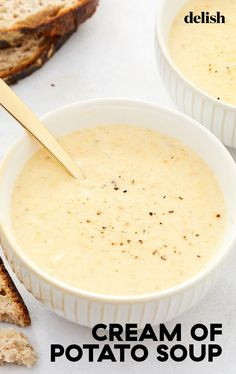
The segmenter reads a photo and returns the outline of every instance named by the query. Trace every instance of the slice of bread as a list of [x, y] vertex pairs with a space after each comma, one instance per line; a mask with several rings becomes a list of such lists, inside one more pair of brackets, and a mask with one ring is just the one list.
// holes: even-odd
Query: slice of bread
[[57, 0], [53, 1], [47, 0], [27, 0], [23, 1], [15, 0], [0, 2], [0, 46], [7, 47], [16, 45], [23, 36], [28, 34], [32, 35], [32, 32], [41, 33], [51, 37], [65, 34], [75, 30], [80, 24], [88, 19], [95, 11], [98, 4], [99, 0]]
[[13, 282], [3, 263], [2, 259], [0, 257], [0, 321], [5, 322], [12, 323], [22, 327], [29, 326], [31, 322], [28, 310], [23, 300]]
[[19, 80], [31, 74], [45, 64], [54, 54], [66, 41], [72, 33], [68, 33], [61, 36], [50, 38], [40, 35], [31, 36], [25, 37], [23, 42], [20, 42], [17, 46], [3, 49], [0, 49], [0, 76], [6, 83], [11, 84], [15, 83]]
[[31, 368], [35, 365], [37, 357], [35, 352], [28, 339], [22, 332], [18, 332], [11, 329], [2, 329], [0, 332], [0, 365], [7, 363], [21, 365]]

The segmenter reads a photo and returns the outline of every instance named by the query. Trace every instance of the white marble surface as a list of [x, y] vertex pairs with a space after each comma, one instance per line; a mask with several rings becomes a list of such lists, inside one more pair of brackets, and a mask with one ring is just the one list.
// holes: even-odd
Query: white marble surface
[[[154, 41], [154, 26], [156, 9], [158, 5], [158, 0], [102, 0], [96, 15], [80, 29], [46, 66], [14, 87], [15, 92], [22, 97], [37, 114], [41, 115], [59, 106], [79, 100], [90, 98], [117, 96], [133, 98], [152, 101], [165, 106], [173, 106], [163, 87], [155, 64]], [[59, 343], [64, 345], [73, 344], [94, 343], [90, 330], [70, 323], [56, 316], [38, 302], [16, 281], [30, 311], [32, 319], [32, 327], [25, 329], [37, 350], [39, 357], [37, 366], [31, 372], [35, 374], [62, 373], [72, 374], [79, 373], [150, 373], [159, 372], [163, 374], [179, 373], [184, 374], [190, 373], [234, 374], [236, 369], [236, 341], [235, 337], [236, 329], [236, 276], [235, 272], [236, 252], [231, 255], [224, 274], [214, 291], [199, 305], [176, 320], [168, 323], [169, 328], [179, 321], [183, 328], [183, 343], [188, 344], [188, 331], [191, 326], [199, 322], [206, 324], [213, 323], [223, 323], [223, 336], [218, 339], [223, 348], [223, 356], [213, 364], [205, 363], [197, 364], [187, 360], [183, 363], [178, 364], [170, 361], [166, 363], [159, 363], [155, 358], [155, 343], [148, 343], [150, 351], [150, 357], [144, 364], [135, 363], [128, 359], [125, 364], [98, 363], [88, 363], [86, 358], [78, 363], [70, 363], [63, 359], [54, 364], [50, 364], [50, 343]], [[0, 109], [0, 157], [20, 134], [22, 130]], [[1, 369], [1, 373], [28, 373], [26, 369], [7, 366]], [[53, 82], [56, 87], [50, 87]], [[236, 158], [236, 152], [231, 151]]]

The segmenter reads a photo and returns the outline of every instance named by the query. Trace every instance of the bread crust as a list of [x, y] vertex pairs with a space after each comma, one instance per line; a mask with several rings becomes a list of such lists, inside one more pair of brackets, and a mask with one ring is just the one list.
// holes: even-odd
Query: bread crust
[[3, 73], [0, 72], [0, 76], [6, 83], [10, 85], [15, 84], [19, 80], [24, 78], [30, 75], [34, 72], [42, 67], [56, 52], [69, 38], [73, 32], [47, 40], [46, 44], [39, 46], [38, 51], [29, 59], [22, 64], [13, 68], [14, 69], [9, 69]]
[[12, 303], [12, 307], [16, 308], [16, 313], [17, 317], [14, 321], [9, 319], [9, 316], [5, 315], [3, 310], [0, 311], [0, 320], [4, 322], [14, 323], [21, 327], [25, 327], [30, 325], [31, 321], [28, 310], [22, 298], [10, 276], [7, 271], [1, 258], [0, 256], [0, 280], [3, 285], [3, 288], [0, 287], [0, 291], [4, 291], [5, 295], [0, 297], [8, 297], [10, 302]]
[[39, 21], [37, 28], [32, 29], [31, 27], [25, 26], [19, 30], [12, 33], [7, 32], [8, 40], [0, 38], [0, 49], [3, 50], [7, 48], [15, 47], [21, 43], [24, 43], [24, 38], [28, 36], [37, 38], [44, 37], [45, 41], [42, 45], [39, 45], [37, 51], [30, 56], [31, 57], [18, 65], [0, 72], [0, 76], [7, 84], [13, 84], [22, 79], [30, 75], [35, 71], [42, 67], [68, 39], [74, 31], [76, 31], [79, 25], [88, 19], [96, 10], [99, 0], [83, 0], [79, 7], [71, 9], [49, 20], [42, 18], [43, 23]]
[[6, 30], [0, 30], [0, 49], [1, 47], [1, 43], [4, 47], [9, 46], [13, 46], [17, 44], [21, 38], [28, 34], [37, 33], [37, 34], [41, 33], [49, 37], [52, 37], [69, 33], [77, 29], [80, 24], [84, 22], [94, 14], [98, 5], [99, 0], [80, 0], [78, 4], [73, 7], [62, 9], [55, 8], [55, 14], [49, 11], [45, 12], [40, 12], [37, 16], [33, 16], [29, 17], [23, 22], [15, 24], [14, 27], [10, 28]]

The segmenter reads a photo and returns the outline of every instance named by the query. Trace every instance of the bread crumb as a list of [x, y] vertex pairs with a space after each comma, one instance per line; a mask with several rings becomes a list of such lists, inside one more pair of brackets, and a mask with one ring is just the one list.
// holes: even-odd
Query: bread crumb
[[36, 363], [37, 356], [27, 337], [21, 332], [18, 332], [12, 329], [2, 329], [0, 332], [0, 365], [3, 365], [5, 363], [16, 364], [21, 366], [25, 366], [28, 368], [32, 368]]

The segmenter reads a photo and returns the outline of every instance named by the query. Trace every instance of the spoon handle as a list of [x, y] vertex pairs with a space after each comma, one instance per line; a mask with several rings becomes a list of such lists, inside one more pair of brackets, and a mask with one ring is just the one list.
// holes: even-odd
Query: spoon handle
[[83, 174], [80, 168], [64, 150], [61, 146], [57, 141], [40, 121], [33, 113], [5, 82], [0, 78], [0, 105], [3, 107], [27, 130], [45, 147], [48, 149], [67, 170], [69, 173], [77, 179], [83, 179]]

